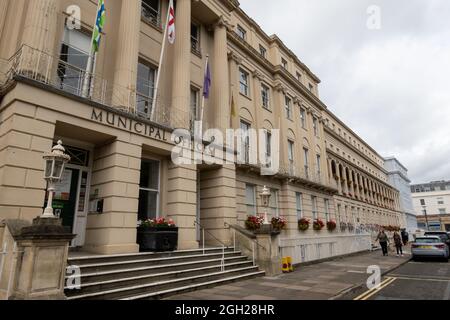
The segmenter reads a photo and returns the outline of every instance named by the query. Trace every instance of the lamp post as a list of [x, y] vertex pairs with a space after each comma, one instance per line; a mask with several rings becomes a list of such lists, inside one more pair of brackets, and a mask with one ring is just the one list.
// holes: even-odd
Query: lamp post
[[53, 199], [53, 194], [55, 190], [55, 183], [60, 181], [66, 165], [70, 160], [70, 156], [65, 154], [65, 149], [62, 145], [62, 141], [60, 139], [52, 149], [52, 152], [44, 155], [43, 157], [45, 161], [45, 174], [44, 178], [48, 183], [48, 198], [47, 205], [41, 218], [55, 218], [52, 205]]
[[427, 213], [426, 206], [422, 206], [424, 215], [425, 216], [426, 224], [426, 231], [430, 231], [429, 229], [429, 225]]
[[265, 225], [269, 225], [269, 223], [267, 213], [270, 202], [271, 192], [265, 185], [260, 195], [261, 199], [262, 199], [263, 205], [265, 209], [264, 216], [264, 223]]

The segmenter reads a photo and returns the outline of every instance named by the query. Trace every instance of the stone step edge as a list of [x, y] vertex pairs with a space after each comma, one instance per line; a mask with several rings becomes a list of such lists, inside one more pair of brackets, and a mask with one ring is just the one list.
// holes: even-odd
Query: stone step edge
[[[104, 255], [98, 255], [82, 256], [76, 257], [78, 256], [70, 256], [70, 254], [69, 253], [68, 261], [75, 260], [79, 260], [100, 259], [119, 258], [132, 257], [149, 256], [161, 254], [175, 254], [179, 253], [198, 252], [203, 252], [203, 249], [192, 249], [188, 250], [182, 250], [167, 252], [146, 252], [126, 254]], [[205, 248], [205, 251], [209, 251], [222, 250], [222, 247], [215, 247], [211, 248]], [[229, 246], [231, 247], [225, 247], [225, 250], [235, 249], [236, 248]]]
[[[202, 260], [198, 260], [181, 263], [171, 264], [166, 264], [151, 266], [136, 268], [131, 268], [114, 270], [98, 272], [88, 273], [81, 274], [81, 276], [66, 276], [65, 279], [71, 278], [72, 279], [87, 277], [100, 276], [130, 272], [141, 271], [157, 269], [182, 266], [187, 266], [202, 263], [219, 262], [223, 259], [219, 258], [218, 259]], [[244, 259], [242, 258], [248, 259], [247, 257], [240, 255], [242, 256], [225, 257], [225, 261], [239, 259]], [[252, 262], [248, 260], [243, 262], [245, 263]]]
[[[169, 257], [150, 259], [133, 260], [125, 261], [120, 261], [101, 263], [88, 264], [82, 265], [70, 264], [67, 266], [76, 266], [82, 268], [105, 267], [110, 266], [139, 263], [150, 262], [166, 261], [175, 260], [179, 260], [195, 258], [210, 257], [220, 255], [223, 253], [212, 253], [210, 254], [193, 255], [183, 256]], [[225, 252], [225, 256], [233, 255], [238, 254], [242, 254], [242, 251], [233, 251], [231, 252]]]
[[254, 276], [261, 276], [265, 275], [265, 271], [260, 271], [237, 276], [230, 277], [222, 279], [191, 285], [183, 287], [170, 289], [153, 293], [136, 296], [121, 299], [119, 300], [126, 301], [136, 300], [143, 299], [168, 294], [179, 291], [181, 292], [192, 289], [197, 288], [205, 287], [206, 286], [218, 284], [231, 281], [234, 281]]
[[[86, 284], [81, 286], [81, 289], [94, 286], [101, 285], [117, 283], [128, 281], [143, 279], [150, 278], [155, 278], [160, 277], [166, 275], [180, 274], [206, 270], [220, 268], [222, 265], [216, 265], [212, 266], [191, 269], [174, 271], [169, 272], [138, 276], [121, 278], [109, 280], [95, 282]], [[234, 267], [245, 264], [252, 263], [249, 261], [240, 262], [229, 264], [225, 264], [225, 267]], [[70, 287], [65, 287], [65, 290], [70, 290]], [[228, 271], [235, 270], [233, 269], [229, 269]], [[255, 268], [257, 266], [251, 266]]]
[[141, 289], [155, 287], [162, 285], [170, 284], [174, 283], [181, 282], [188, 280], [205, 278], [213, 276], [225, 275], [229, 273], [235, 273], [233, 272], [243, 271], [256, 268], [252, 266], [253, 267], [248, 267], [240, 269], [236, 269], [223, 272], [219, 272], [202, 275], [196, 276], [177, 279], [172, 279], [148, 284], [140, 285], [136, 285], [128, 287], [96, 292], [88, 294], [76, 295], [68, 297], [68, 300], [72, 300], [79, 299], [94, 297], [104, 295], [117, 293], [129, 291], [137, 289]]

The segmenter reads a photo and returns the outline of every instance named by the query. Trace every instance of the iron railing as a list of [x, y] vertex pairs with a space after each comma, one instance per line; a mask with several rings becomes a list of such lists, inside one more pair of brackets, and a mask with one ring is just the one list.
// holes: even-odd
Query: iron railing
[[[134, 116], [139, 117], [170, 128], [182, 128], [189, 129], [191, 116], [190, 111], [172, 107], [170, 99], [160, 96], [153, 97], [137, 92], [136, 86], [125, 87], [119, 84], [107, 81], [100, 73], [91, 73], [60, 58], [62, 57], [55, 57], [45, 52], [24, 45], [8, 61], [0, 60], [0, 92], [19, 77], [30, 79], [76, 96], [84, 98], [111, 108], [120, 110]], [[153, 84], [146, 84], [149, 88], [149, 92], [153, 92]], [[152, 114], [151, 109], [152, 105], [156, 106]], [[141, 82], [146, 80], [136, 79]]]
[[161, 28], [161, 16], [159, 10], [156, 9], [144, 2], [142, 2], [142, 10], [141, 15], [144, 20], [149, 23], [159, 28]]

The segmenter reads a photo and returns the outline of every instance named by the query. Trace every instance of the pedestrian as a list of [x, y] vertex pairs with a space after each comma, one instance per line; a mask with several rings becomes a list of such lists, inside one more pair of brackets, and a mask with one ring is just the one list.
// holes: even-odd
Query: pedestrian
[[384, 256], [388, 256], [388, 245], [389, 241], [388, 237], [384, 231], [384, 229], [381, 229], [376, 239], [377, 242], [378, 240], [382, 249], [383, 255]]
[[397, 252], [397, 257], [401, 255], [403, 258], [403, 249], [402, 251], [403, 244], [401, 236], [397, 233], [399, 232], [395, 232], [393, 237]]
[[405, 246], [408, 244], [409, 240], [409, 233], [404, 229], [403, 228], [401, 235], [404, 247]]

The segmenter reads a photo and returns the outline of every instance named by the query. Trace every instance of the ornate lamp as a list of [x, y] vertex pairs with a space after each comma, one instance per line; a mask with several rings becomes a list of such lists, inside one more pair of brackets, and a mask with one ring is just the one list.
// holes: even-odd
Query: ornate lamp
[[263, 205], [265, 209], [264, 216], [264, 224], [268, 225], [269, 223], [268, 219], [267, 212], [270, 202], [271, 192], [265, 185], [260, 195]]
[[44, 155], [43, 157], [45, 161], [45, 174], [44, 178], [48, 183], [48, 197], [47, 206], [44, 211], [42, 218], [55, 218], [52, 206], [53, 198], [53, 194], [55, 190], [55, 183], [60, 181], [66, 165], [70, 160], [70, 156], [65, 154], [65, 149], [62, 145], [62, 141], [60, 139], [55, 147], [52, 148], [52, 152]]

